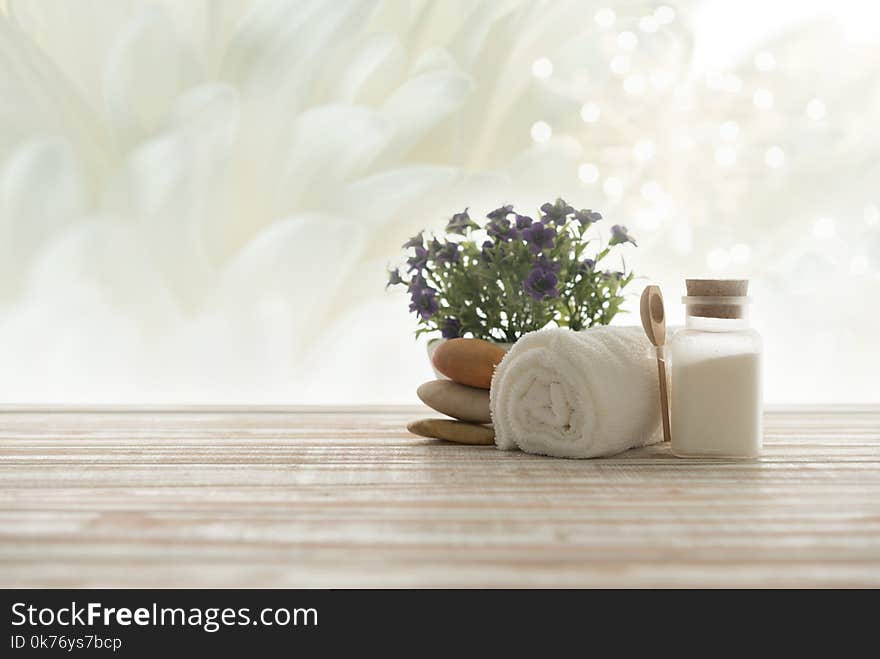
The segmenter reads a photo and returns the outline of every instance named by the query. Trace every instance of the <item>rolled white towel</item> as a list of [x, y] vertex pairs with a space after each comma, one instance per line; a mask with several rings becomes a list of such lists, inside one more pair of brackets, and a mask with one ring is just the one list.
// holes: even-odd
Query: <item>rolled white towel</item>
[[567, 458], [587, 458], [613, 455], [628, 449], [661, 441], [656, 353], [640, 327], [597, 327], [578, 332], [565, 329], [545, 329], [525, 335], [514, 345], [496, 369], [490, 389], [490, 407], [498, 448], [508, 450], [519, 448], [525, 452]]

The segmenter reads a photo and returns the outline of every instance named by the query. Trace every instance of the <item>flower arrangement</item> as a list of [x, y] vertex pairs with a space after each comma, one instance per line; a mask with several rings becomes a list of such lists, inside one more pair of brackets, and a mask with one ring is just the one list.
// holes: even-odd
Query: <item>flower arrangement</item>
[[410, 310], [418, 316], [417, 335], [439, 331], [444, 338], [468, 336], [495, 341], [514, 342], [524, 334], [552, 323], [576, 330], [610, 323], [624, 300], [621, 291], [634, 278], [631, 272], [599, 269], [599, 263], [613, 251], [635, 242], [624, 226], [614, 224], [608, 244], [601, 248], [597, 240], [587, 236], [588, 229], [602, 218], [600, 213], [588, 209], [576, 210], [562, 199], [543, 204], [537, 219], [517, 213], [510, 204], [489, 212], [484, 228], [472, 220], [466, 209], [449, 220], [444, 235], [426, 238], [423, 231], [402, 245], [407, 250], [406, 273], [397, 268], [390, 272], [388, 286], [406, 286], [411, 298]]

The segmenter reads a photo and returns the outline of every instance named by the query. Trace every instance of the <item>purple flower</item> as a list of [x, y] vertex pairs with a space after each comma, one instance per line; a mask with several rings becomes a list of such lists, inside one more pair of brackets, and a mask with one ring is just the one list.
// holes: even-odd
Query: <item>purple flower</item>
[[505, 219], [509, 214], [513, 212], [513, 205], [505, 205], [494, 210], [487, 214], [487, 218], [491, 220], [500, 219]]
[[459, 246], [455, 243], [447, 242], [436, 251], [435, 258], [438, 263], [457, 263], [460, 257]]
[[532, 298], [538, 301], [558, 296], [557, 286], [558, 280], [556, 273], [551, 269], [543, 267], [539, 264], [530, 272], [523, 285], [525, 292], [529, 294]]
[[430, 319], [439, 309], [439, 305], [436, 299], [436, 290], [429, 287], [416, 289], [412, 292], [411, 301], [409, 308], [410, 312], [416, 312], [424, 320]]
[[386, 289], [392, 285], [396, 285], [404, 283], [404, 281], [401, 277], [399, 269], [395, 268], [395, 269], [389, 271], [389, 277]]
[[629, 242], [636, 246], [635, 240], [629, 235], [625, 226], [619, 225], [615, 225], [611, 227], [612, 236], [608, 246], [612, 246]]
[[554, 204], [546, 203], [542, 205], [540, 209], [544, 214], [540, 221], [545, 224], [564, 224], [568, 215], [574, 214], [575, 209], [562, 199], [558, 198]]
[[539, 223], [534, 223], [522, 231], [522, 237], [529, 245], [532, 252], [536, 254], [544, 249], [551, 248], [554, 246], [556, 235], [555, 229], [547, 225]]
[[486, 227], [487, 233], [498, 241], [508, 241], [519, 237], [519, 233], [509, 220], [505, 218], [497, 218], [488, 223]]
[[423, 231], [420, 231], [418, 234], [412, 237], [406, 242], [401, 246], [405, 249], [411, 247], [423, 247]]
[[518, 230], [522, 230], [532, 225], [534, 221], [532, 218], [527, 216], [516, 214], [515, 219], [516, 227]]
[[466, 208], [465, 210], [452, 216], [446, 227], [446, 232], [464, 235], [469, 228], [477, 229], [479, 227], [476, 223], [472, 221], [468, 214], [468, 209]]
[[407, 291], [412, 294], [425, 288], [428, 287], [428, 284], [424, 277], [419, 274], [411, 279], [407, 287]]
[[426, 267], [428, 258], [428, 250], [420, 246], [415, 248], [415, 254], [406, 260], [409, 267], [409, 271], [421, 271]]
[[583, 228], [587, 228], [594, 223], [602, 219], [602, 215], [598, 212], [587, 209], [582, 209], [574, 213], [574, 219], [580, 223]]
[[594, 260], [586, 258], [578, 265], [578, 272], [582, 274], [593, 271], [595, 264]]
[[449, 317], [444, 322], [441, 328], [442, 337], [448, 339], [461, 337], [461, 323], [457, 318]]
[[428, 258], [434, 260], [439, 263], [453, 262], [457, 262], [459, 258], [459, 248], [457, 244], [452, 242], [440, 241], [434, 237], [428, 247]]

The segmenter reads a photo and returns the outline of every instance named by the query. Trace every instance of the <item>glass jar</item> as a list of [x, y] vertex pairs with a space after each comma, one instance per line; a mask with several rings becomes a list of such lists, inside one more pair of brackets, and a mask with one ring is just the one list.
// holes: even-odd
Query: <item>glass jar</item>
[[[703, 295], [683, 296], [687, 311], [685, 328], [676, 332], [670, 343], [671, 379], [670, 414], [672, 453], [684, 457], [754, 457], [760, 453], [762, 444], [762, 343], [760, 335], [749, 326], [747, 308], [750, 299], [744, 295]], [[723, 284], [743, 280], [688, 280], [688, 292], [744, 292], [744, 287]], [[691, 286], [691, 282], [712, 282], [713, 286]]]

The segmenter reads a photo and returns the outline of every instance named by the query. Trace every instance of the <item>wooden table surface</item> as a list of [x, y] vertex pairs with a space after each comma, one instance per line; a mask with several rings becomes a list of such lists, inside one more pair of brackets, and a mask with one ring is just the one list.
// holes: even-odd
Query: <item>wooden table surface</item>
[[0, 586], [241, 586], [268, 587], [528, 586], [880, 586], [880, 409], [775, 412], [766, 416], [765, 454], [757, 461], [684, 460], [673, 457], [666, 446], [639, 449], [608, 460], [568, 461], [498, 451], [491, 447], [466, 447], [410, 436], [404, 422], [426, 414], [421, 408], [350, 410], [135, 412], [6, 411], [0, 414]]

